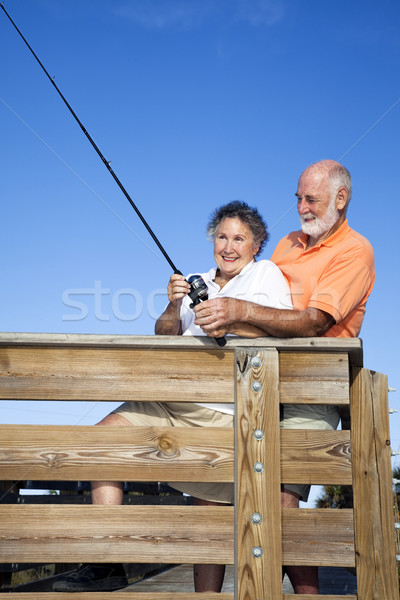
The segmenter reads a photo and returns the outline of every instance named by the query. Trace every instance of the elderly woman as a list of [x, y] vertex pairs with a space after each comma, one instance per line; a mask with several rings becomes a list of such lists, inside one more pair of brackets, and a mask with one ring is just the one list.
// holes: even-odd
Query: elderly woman
[[[215, 211], [208, 225], [208, 234], [214, 245], [214, 257], [216, 266], [202, 276], [208, 288], [208, 297], [225, 296], [246, 300], [274, 308], [292, 308], [289, 286], [277, 266], [269, 260], [255, 261], [268, 237], [266, 226], [258, 211], [243, 202], [235, 201], [221, 207]], [[155, 403], [132, 401], [123, 404], [101, 421], [98, 425], [128, 426], [233, 427], [234, 404], [202, 404], [175, 402]], [[190, 290], [187, 280], [181, 275], [173, 274], [169, 280], [168, 289], [169, 304], [156, 322], [155, 333], [161, 335], [204, 335], [203, 331], [194, 323], [194, 314], [190, 306], [191, 300], [187, 295]], [[110, 591], [127, 585], [122, 565], [85, 565], [52, 586], [57, 591]], [[193, 496], [197, 504], [233, 503], [233, 484], [219, 483], [170, 483], [173, 487]], [[224, 574], [224, 565], [194, 565], [195, 591], [221, 591]], [[117, 482], [92, 482], [92, 500], [94, 504], [121, 504], [123, 499], [122, 484]]]
[[[292, 304], [289, 287], [281, 272], [275, 264], [267, 260], [255, 261], [269, 237], [266, 226], [258, 211], [243, 202], [235, 201], [216, 209], [208, 223], [207, 232], [214, 245], [214, 257], [216, 266], [201, 275], [208, 288], [208, 297], [225, 296], [251, 301], [266, 306], [284, 309], [292, 309]], [[155, 333], [162, 335], [204, 335], [204, 331], [194, 322], [194, 314], [190, 307], [191, 300], [188, 296], [191, 287], [182, 275], [173, 274], [168, 285], [168, 294], [169, 304], [156, 323]], [[194, 404], [168, 403], [164, 410], [171, 411], [169, 425], [177, 419], [177, 425], [233, 427], [234, 404]], [[173, 487], [195, 497], [196, 504], [233, 503], [233, 485], [220, 483], [170, 483]], [[194, 565], [195, 590], [199, 592], [211, 591], [219, 592], [222, 586], [225, 567], [221, 565]]]
[[[263, 260], [256, 262], [256, 258], [261, 252], [264, 245], [269, 238], [264, 221], [256, 209], [250, 207], [244, 202], [234, 201], [217, 209], [213, 214], [208, 224], [207, 231], [209, 238], [214, 242], [214, 257], [216, 266], [201, 275], [208, 288], [208, 298], [225, 296], [249, 301], [275, 308], [293, 308], [288, 284], [279, 269], [271, 261]], [[155, 333], [161, 335], [204, 335], [203, 331], [194, 322], [194, 314], [190, 307], [191, 300], [187, 295], [190, 290], [187, 280], [181, 275], [173, 274], [168, 285], [168, 294], [169, 304], [156, 323]]]

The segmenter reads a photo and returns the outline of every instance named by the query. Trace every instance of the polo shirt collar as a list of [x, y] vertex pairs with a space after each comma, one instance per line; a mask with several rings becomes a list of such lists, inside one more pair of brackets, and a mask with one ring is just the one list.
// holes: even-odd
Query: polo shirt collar
[[[340, 227], [331, 235], [326, 239], [318, 243], [309, 250], [322, 246], [326, 246], [330, 247], [333, 246], [344, 239], [348, 232], [351, 231], [349, 227], [347, 217]], [[307, 234], [300, 232], [299, 238], [298, 238], [304, 249], [306, 250], [306, 248], [309, 237]]]

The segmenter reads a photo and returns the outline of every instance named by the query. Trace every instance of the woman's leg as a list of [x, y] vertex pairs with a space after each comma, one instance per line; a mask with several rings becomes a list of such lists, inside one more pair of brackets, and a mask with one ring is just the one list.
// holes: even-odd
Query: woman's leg
[[[196, 564], [194, 567], [194, 582], [195, 592], [220, 592], [223, 584], [225, 572], [225, 565], [215, 564]], [[203, 500], [195, 498], [194, 501], [196, 505], [201, 506], [213, 505], [214, 506], [226, 506], [226, 504]]]
[[[122, 504], [123, 498], [123, 482], [112, 482], [103, 481], [99, 482], [91, 482], [92, 492], [92, 504], [109, 505], [117, 505]], [[132, 426], [132, 424], [125, 418], [118, 414], [111, 413], [104, 418], [98, 423], [95, 425], [100, 426]]]

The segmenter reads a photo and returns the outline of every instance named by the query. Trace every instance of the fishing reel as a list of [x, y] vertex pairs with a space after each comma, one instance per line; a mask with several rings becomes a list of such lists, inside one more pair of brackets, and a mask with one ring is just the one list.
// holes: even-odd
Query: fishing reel
[[199, 275], [193, 275], [187, 279], [190, 286], [190, 291], [188, 295], [192, 299], [192, 303], [190, 304], [190, 308], [193, 309], [193, 307], [199, 304], [200, 302], [208, 299], [208, 288], [202, 277]]
[[[202, 301], [208, 300], [208, 288], [202, 277], [199, 275], [191, 275], [187, 280], [190, 286], [190, 291], [188, 294], [192, 301], [190, 308], [192, 309]], [[220, 338], [214, 338], [220, 347], [225, 346], [226, 342], [225, 337]]]

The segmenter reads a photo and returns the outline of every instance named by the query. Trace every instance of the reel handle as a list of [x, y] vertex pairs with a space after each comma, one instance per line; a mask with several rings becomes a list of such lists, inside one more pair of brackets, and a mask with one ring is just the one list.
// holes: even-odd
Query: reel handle
[[[187, 279], [190, 286], [191, 290], [188, 295], [192, 299], [192, 303], [190, 304], [190, 308], [192, 308], [200, 303], [200, 302], [208, 299], [208, 289], [206, 284], [203, 279], [200, 275], [193, 275]], [[218, 338], [214, 338], [218, 345], [221, 347], [225, 346], [226, 342], [225, 336]]]

